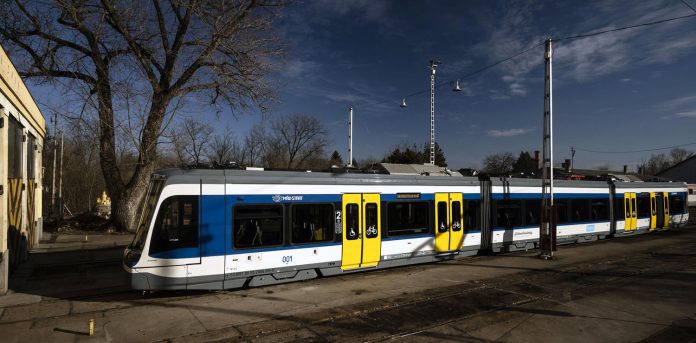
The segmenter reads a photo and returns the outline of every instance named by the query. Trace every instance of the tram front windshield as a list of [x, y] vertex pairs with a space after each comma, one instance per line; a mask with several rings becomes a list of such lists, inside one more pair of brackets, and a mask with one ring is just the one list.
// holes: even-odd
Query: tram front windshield
[[165, 181], [163, 178], [159, 178], [153, 177], [148, 188], [148, 191], [144, 201], [143, 211], [141, 214], [136, 234], [133, 241], [128, 248], [141, 251], [143, 250], [145, 242], [147, 236], [147, 232], [151, 222], [157, 202]]

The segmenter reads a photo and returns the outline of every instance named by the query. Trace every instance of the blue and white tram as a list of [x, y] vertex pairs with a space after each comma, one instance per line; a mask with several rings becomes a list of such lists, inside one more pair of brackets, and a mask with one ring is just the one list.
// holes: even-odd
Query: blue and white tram
[[[164, 170], [153, 175], [134, 240], [124, 253], [124, 268], [131, 274], [132, 288], [144, 290], [182, 289], [225, 289], [281, 283], [370, 269], [429, 262], [476, 254], [481, 250], [506, 251], [535, 248], [539, 238], [540, 181], [527, 179], [480, 180], [468, 177], [383, 175], [224, 170]], [[624, 222], [632, 223], [632, 200], [633, 188], [603, 182], [557, 181], [555, 191], [559, 222], [557, 231], [559, 242], [582, 242], [626, 232]], [[655, 228], [676, 227], [689, 220], [685, 212], [685, 184], [659, 183], [640, 191], [662, 201], [662, 223], [655, 218]]]

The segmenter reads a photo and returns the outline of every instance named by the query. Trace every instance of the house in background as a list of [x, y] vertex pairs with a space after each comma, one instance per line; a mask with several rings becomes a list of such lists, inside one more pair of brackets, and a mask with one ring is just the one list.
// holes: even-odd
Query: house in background
[[[657, 176], [667, 178], [676, 181], [682, 181], [687, 183], [689, 190], [688, 201], [691, 213], [696, 213], [696, 155], [693, 156], [658, 173]], [[695, 214], [691, 214], [690, 217], [694, 215]]]

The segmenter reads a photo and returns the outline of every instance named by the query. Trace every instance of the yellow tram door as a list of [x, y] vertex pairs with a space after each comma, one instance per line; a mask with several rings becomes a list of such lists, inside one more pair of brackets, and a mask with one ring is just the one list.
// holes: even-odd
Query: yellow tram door
[[380, 194], [363, 194], [363, 208], [362, 206], [364, 221], [364, 234], [362, 242], [363, 246], [362, 260], [361, 267], [373, 267], [377, 265], [381, 257], [381, 229], [380, 225], [381, 221], [380, 214]]
[[649, 230], [651, 231], [656, 229], [657, 219], [657, 209], [656, 196], [654, 192], [650, 192], [649, 194], [650, 198], [650, 213], [651, 217], [650, 222], [650, 228]]
[[631, 204], [630, 193], [624, 193], [624, 219], [625, 217], [624, 231], [630, 231], [631, 225]]
[[635, 227], [634, 223], [635, 217], [635, 211], [633, 199], [633, 193], [624, 193], [625, 217], [625, 222], [624, 231], [633, 231]]
[[664, 207], [663, 205], [664, 211], [664, 223], [663, 228], [669, 228], [670, 220], [669, 198], [669, 193], [664, 191], [663, 195]]
[[632, 224], [631, 229], [636, 231], [637, 227], [637, 194], [635, 193], [631, 193], [632, 214], [632, 218], [631, 222]]
[[463, 220], [463, 197], [461, 193], [435, 193], [435, 200], [436, 207], [435, 220], [436, 227], [435, 236], [435, 248], [437, 253], [457, 251], [462, 247], [464, 235]]
[[380, 194], [344, 194], [342, 200], [343, 217], [342, 224], [342, 270], [376, 266], [380, 259], [381, 253], [380, 206]]

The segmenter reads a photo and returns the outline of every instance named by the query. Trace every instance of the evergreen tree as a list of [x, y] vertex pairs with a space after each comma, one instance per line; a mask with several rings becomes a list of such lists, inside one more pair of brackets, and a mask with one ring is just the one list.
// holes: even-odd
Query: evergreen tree
[[335, 150], [332, 154], [330, 158], [330, 162], [329, 162], [331, 166], [343, 166], [344, 163], [341, 156], [339, 152]]
[[513, 165], [513, 173], [520, 173], [529, 174], [537, 172], [538, 170], [537, 162], [533, 159], [529, 152], [521, 151], [519, 156]]

